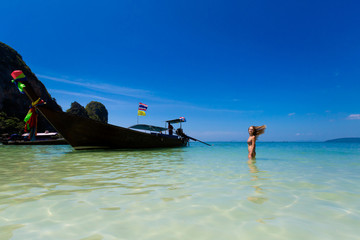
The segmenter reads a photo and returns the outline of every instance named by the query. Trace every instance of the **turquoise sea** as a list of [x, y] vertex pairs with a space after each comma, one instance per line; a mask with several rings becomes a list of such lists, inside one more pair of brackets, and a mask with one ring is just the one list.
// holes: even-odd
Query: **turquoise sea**
[[118, 239], [205, 239], [282, 239], [286, 240], [323, 239], [360, 239], [360, 143], [270, 143], [258, 142], [256, 161], [248, 161], [246, 143], [213, 143], [212, 148], [196, 142], [185, 148], [148, 150], [76, 151], [69, 146], [0, 146], [0, 239], [22, 240], [27, 239], [107, 240]]

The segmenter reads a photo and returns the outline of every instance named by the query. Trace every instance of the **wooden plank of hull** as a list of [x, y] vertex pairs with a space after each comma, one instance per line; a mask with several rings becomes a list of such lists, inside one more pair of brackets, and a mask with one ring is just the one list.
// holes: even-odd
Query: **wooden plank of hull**
[[[74, 115], [65, 112], [55, 111], [49, 108], [45, 105], [41, 105], [37, 108], [53, 126], [65, 139], [70, 145], [76, 149], [110, 148], [123, 149], [140, 148], [156, 148], [177, 147], [186, 146], [188, 142], [188, 139], [180, 139], [160, 134], [150, 134], [137, 131], [100, 122], [95, 120]], [[36, 101], [39, 98], [30, 85], [27, 83], [23, 90], [32, 102]]]

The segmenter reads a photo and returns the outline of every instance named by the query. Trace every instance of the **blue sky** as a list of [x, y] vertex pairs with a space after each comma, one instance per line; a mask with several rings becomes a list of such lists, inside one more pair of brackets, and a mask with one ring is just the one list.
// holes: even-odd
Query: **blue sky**
[[141, 117], [139, 122], [163, 126], [165, 120], [185, 116], [188, 121], [184, 127], [188, 135], [207, 141], [246, 141], [249, 125], [268, 125], [266, 133], [260, 139], [264, 141], [319, 141], [340, 137], [360, 137], [360, 109], [359, 105], [360, 79], [360, 16], [358, 12], [360, 1], [267, 1], [263, 0], [241, 1], [128, 1], [41, 1], [37, 0], [27, 1], [11, 0], [2, 3], [0, 40], [17, 50], [31, 69], [45, 85], [65, 111], [74, 100], [84, 105], [93, 100], [103, 102], [109, 111], [109, 122], [116, 125], [129, 126], [136, 123], [138, 102], [142, 102], [149, 105], [146, 117]]

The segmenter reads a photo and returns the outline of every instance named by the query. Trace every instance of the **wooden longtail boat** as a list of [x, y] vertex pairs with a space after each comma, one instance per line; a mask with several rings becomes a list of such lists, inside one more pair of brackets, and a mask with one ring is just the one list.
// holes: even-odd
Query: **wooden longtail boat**
[[[148, 133], [104, 123], [92, 119], [70, 114], [65, 112], [53, 110], [45, 104], [36, 106], [37, 109], [51, 124], [73, 148], [78, 150], [83, 149], [104, 149], [108, 148], [115, 149], [134, 149], [157, 148], [163, 148], [187, 146], [189, 139], [184, 133], [178, 136], [163, 134], [160, 132], [152, 132]], [[21, 78], [18, 82], [25, 84], [22, 90], [34, 104], [40, 97], [35, 92], [30, 83], [26, 81], [21, 82]]]
[[35, 141], [31, 141], [27, 138], [29, 138], [29, 133], [22, 134], [21, 136], [17, 134], [14, 134], [9, 137], [3, 138], [1, 139], [1, 143], [4, 145], [68, 145], [67, 141], [58, 134], [59, 133], [53, 132], [46, 132], [44, 133], [37, 133], [36, 135], [36, 139]]
[[68, 145], [67, 141], [64, 139], [54, 139], [52, 140], [40, 140], [32, 141], [18, 140], [14, 140], [2, 141], [1, 143], [4, 145]]

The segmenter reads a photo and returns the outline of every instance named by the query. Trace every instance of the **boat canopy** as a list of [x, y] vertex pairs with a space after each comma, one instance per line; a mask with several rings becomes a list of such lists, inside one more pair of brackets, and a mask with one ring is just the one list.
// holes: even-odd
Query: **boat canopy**
[[143, 124], [139, 124], [131, 126], [128, 128], [142, 130], [146, 130], [156, 132], [160, 132], [168, 130], [167, 128], [155, 126]]
[[183, 117], [179, 117], [181, 118], [165, 121], [168, 123], [173, 124], [177, 123], [186, 122], [186, 119]]

